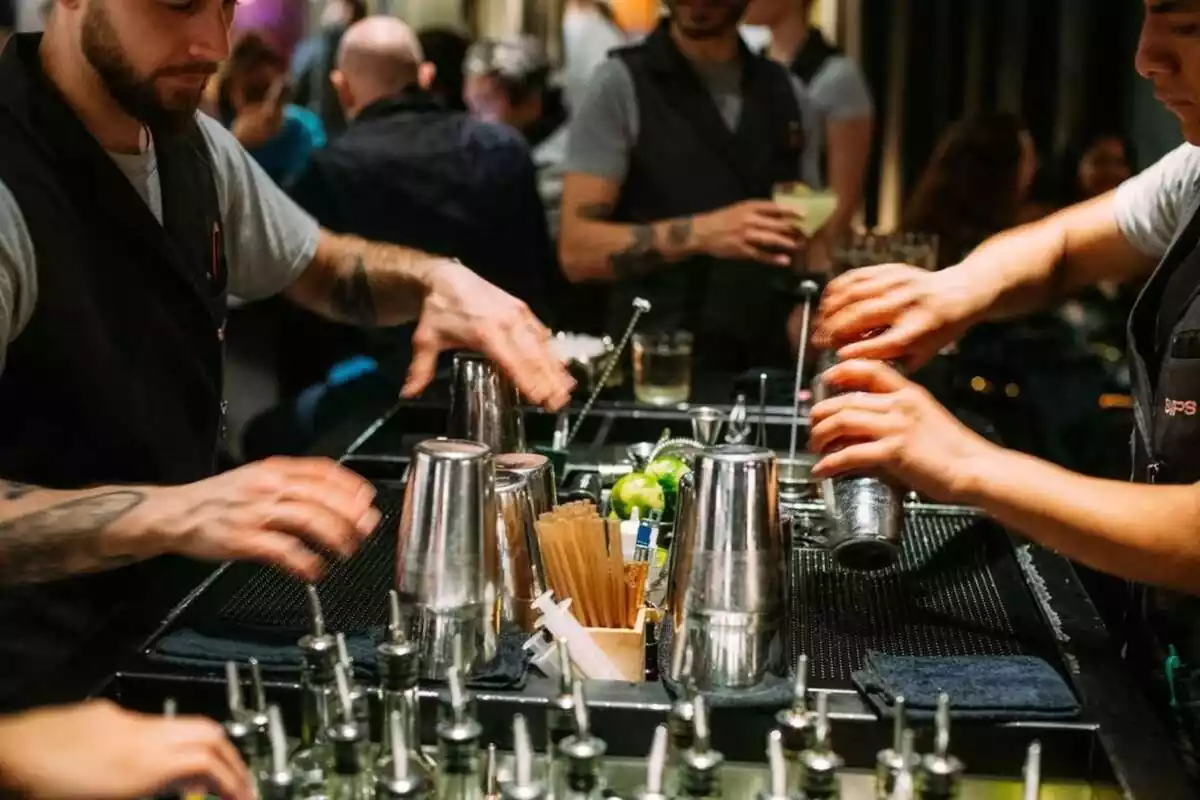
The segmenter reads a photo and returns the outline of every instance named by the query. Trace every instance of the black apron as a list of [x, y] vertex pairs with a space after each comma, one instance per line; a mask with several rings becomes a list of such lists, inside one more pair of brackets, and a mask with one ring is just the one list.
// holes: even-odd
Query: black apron
[[[1128, 324], [1136, 422], [1132, 444], [1135, 481], [1162, 484], [1187, 484], [1200, 482], [1200, 194], [1187, 213], [1187, 221], [1136, 302]], [[1196, 746], [1200, 741], [1200, 599], [1173, 591], [1133, 585], [1126, 637], [1126, 658], [1141, 674], [1152, 676], [1151, 689], [1170, 712], [1184, 759], [1196, 773]]]

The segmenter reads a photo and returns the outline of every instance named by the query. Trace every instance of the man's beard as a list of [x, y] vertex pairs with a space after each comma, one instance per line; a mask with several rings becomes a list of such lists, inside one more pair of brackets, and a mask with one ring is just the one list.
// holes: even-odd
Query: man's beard
[[91, 0], [85, 13], [81, 37], [82, 53], [99, 76], [110, 94], [122, 110], [151, 129], [174, 133], [184, 130], [194, 118], [202, 97], [202, 92], [198, 91], [194, 99], [190, 98], [173, 106], [166, 105], [159, 96], [156, 87], [157, 78], [170, 74], [193, 74], [197, 72], [214, 72], [216, 67], [210, 64], [191, 64], [157, 71], [145, 77], [140, 77], [128, 60], [108, 17], [103, 0]]
[[678, 3], [668, 0], [667, 5], [678, 27], [690, 39], [714, 39], [723, 36], [736, 29], [749, 3], [749, 0], [731, 0], [724, 4], [724, 8], [718, 11], [714, 11], [714, 18], [709, 24], [699, 27], [686, 24], [686, 14], [678, 13], [677, 7]]

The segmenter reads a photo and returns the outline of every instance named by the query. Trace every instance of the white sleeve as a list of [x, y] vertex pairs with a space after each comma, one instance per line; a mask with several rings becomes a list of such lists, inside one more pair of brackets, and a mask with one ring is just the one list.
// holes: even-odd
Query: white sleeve
[[219, 201], [224, 222], [226, 254], [229, 271], [229, 295], [246, 300], [256, 300], [279, 293], [292, 284], [309, 265], [315, 255], [320, 233], [319, 224], [284, 193], [225, 128], [210, 117], [198, 115], [211, 152]]
[[4, 184], [0, 182], [0, 371], [3, 367], [7, 348], [18, 336], [31, 319], [37, 296], [36, 258], [32, 239], [23, 215], [14, 196]]
[[1119, 229], [1128, 242], [1140, 251], [1151, 257], [1162, 257], [1167, 251], [1179, 228], [1187, 222], [1182, 215], [1200, 191], [1200, 149], [1186, 143], [1165, 156], [1151, 167], [1126, 181], [1117, 189], [1115, 199], [1115, 216]]

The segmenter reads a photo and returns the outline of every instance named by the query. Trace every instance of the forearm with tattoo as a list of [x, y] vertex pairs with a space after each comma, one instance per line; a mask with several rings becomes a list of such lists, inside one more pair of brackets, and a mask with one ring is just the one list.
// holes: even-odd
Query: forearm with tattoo
[[591, 279], [603, 278], [623, 280], [644, 278], [666, 265], [680, 260], [694, 253], [696, 249], [693, 217], [685, 217], [647, 224], [628, 225], [608, 222], [614, 207], [609, 203], [586, 203], [575, 208], [574, 225], [565, 225], [563, 248], [565, 267], [577, 275]]
[[[10, 502], [0, 508], [0, 585], [37, 583], [60, 579], [72, 575], [114, 569], [136, 561], [140, 558], [130, 553], [115, 552], [108, 531], [111, 526], [144, 502], [147, 495], [140, 489], [111, 487], [87, 493], [56, 492], [21, 483], [0, 481], [0, 499]], [[37, 502], [42, 493], [46, 498], [42, 503]]]
[[372, 242], [356, 237], [324, 233], [312, 263], [287, 293], [299, 304], [336, 321], [365, 327], [398, 325], [415, 319], [419, 314], [426, 290], [425, 280], [428, 270], [437, 260], [435, 256], [403, 247]]

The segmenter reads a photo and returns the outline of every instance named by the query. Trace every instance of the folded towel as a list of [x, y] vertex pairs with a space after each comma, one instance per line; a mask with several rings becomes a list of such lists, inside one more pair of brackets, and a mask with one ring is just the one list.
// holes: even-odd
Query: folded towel
[[938, 696], [943, 692], [950, 696], [952, 715], [957, 718], [993, 721], [1050, 720], [1074, 719], [1079, 715], [1080, 707], [1068, 685], [1049, 663], [1039, 658], [1027, 656], [908, 657], [869, 652], [865, 660], [863, 669], [853, 675], [854, 682], [880, 716], [890, 717], [895, 697], [905, 697], [908, 716], [916, 720], [931, 719], [936, 709]]
[[[761, 683], [754, 687], [734, 690], [707, 690], [702, 693], [711, 708], [755, 708], [767, 710], [776, 710], [791, 706], [793, 680], [769, 672]], [[668, 614], [661, 625], [658, 644], [658, 662], [660, 679], [671, 699], [676, 699], [683, 695], [683, 687], [670, 679], [670, 671], [674, 634], [672, 620]], [[778, 637], [772, 651], [771, 663], [780, 663], [780, 650]]]
[[[172, 632], [157, 642], [146, 655], [150, 660], [178, 666], [219, 670], [228, 660], [243, 663], [252, 657], [258, 660], [264, 672], [280, 676], [298, 674], [302, 664], [302, 652], [295, 643], [279, 644], [216, 637], [185, 628]], [[518, 690], [525, 687], [528, 658], [522, 646], [528, 635], [516, 630], [505, 630], [498, 636], [496, 656], [492, 661], [477, 668], [467, 685], [477, 689]], [[379, 678], [375, 650], [384, 630], [379, 629], [370, 633], [347, 636], [347, 649], [355, 664], [355, 672], [361, 678], [370, 680]]]

